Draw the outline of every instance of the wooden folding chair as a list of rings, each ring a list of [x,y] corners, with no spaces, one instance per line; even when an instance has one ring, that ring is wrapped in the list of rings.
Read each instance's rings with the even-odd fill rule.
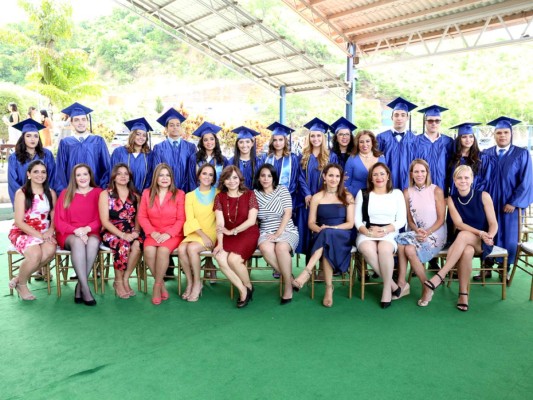
[[[530,232],[533,225],[533,206],[529,206],[528,208],[519,210],[519,223],[518,244],[516,258],[515,257],[513,268],[509,282],[509,286],[511,285],[517,268],[528,274],[532,277],[530,292],[530,301],[533,300],[533,264],[530,260],[529,257],[533,256],[533,242],[528,241]]]

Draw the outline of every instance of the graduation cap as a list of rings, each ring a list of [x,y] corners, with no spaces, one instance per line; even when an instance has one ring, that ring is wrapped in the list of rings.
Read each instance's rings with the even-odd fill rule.
[[[13,129],[14,128],[22,132],[23,134],[27,132],[38,132],[43,129],[45,128],[45,126],[41,124],[30,118],[13,125]]]
[[[389,107],[393,109],[393,110],[397,110],[404,111],[408,113],[417,107],[418,106],[406,100],[401,97],[397,97],[397,98],[388,104],[386,105]]]
[[[326,123],[318,118],[315,117],[310,121],[303,125],[305,127],[312,131],[316,131],[320,132],[325,133],[331,129],[331,127]]]
[[[421,109],[417,112],[424,113],[425,117],[432,116],[434,117],[441,116],[441,112],[447,111],[448,109],[447,108],[436,105],[431,105],[431,106]]]
[[[293,147],[292,146],[292,142],[291,133],[295,130],[282,124],[278,122],[275,122],[270,125],[266,128],[272,131],[272,136],[278,135],[277,136],[289,137],[289,148]]]
[[[90,114],[93,110],[79,103],[76,102],[61,111],[61,112],[69,116],[71,119],[77,116],[87,116],[89,117],[89,121],[90,127],[89,129],[92,133],[92,120]]]
[[[216,135],[222,128],[219,126],[212,124],[208,122],[204,121],[193,133],[193,135],[201,138],[203,135],[207,134],[211,134]]]
[[[260,133],[244,126],[240,126],[231,131],[237,134],[237,141],[243,139],[252,139],[256,136],[260,135]]]
[[[512,132],[512,126],[513,126],[521,122],[521,121],[504,116],[501,116],[494,120],[487,123],[487,125],[489,125],[495,127],[495,129],[510,129]]]
[[[355,125],[347,119],[343,117],[340,117],[339,119],[334,122],[331,126],[332,130],[336,133],[340,130],[343,129],[347,129],[351,132],[353,132],[356,128],[357,130],[357,126]]]
[[[173,108],[171,108],[168,110],[157,119],[157,122],[161,125],[165,127],[166,127],[169,121],[173,119],[178,119],[182,124],[186,119],[183,115]]]
[[[146,132],[153,131],[153,129],[149,124],[145,118],[142,117],[140,118],[123,122],[130,131],[137,130],[141,130]]]
[[[449,129],[458,129],[458,136],[466,135],[470,134],[474,134],[474,131],[473,126],[481,125],[479,124],[481,123],[465,122],[452,127]]]

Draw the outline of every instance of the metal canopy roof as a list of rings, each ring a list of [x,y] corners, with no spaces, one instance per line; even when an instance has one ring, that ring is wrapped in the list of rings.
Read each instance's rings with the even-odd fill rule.
[[[348,43],[356,43],[357,54],[365,66],[372,54],[389,55],[389,61],[471,50],[475,48],[496,46],[533,40],[533,1],[529,0],[282,0],[346,53]],[[507,38],[503,40],[486,32],[499,28],[505,29]],[[509,28],[519,24],[524,27],[517,31]]]
[[[288,93],[325,89],[344,101],[348,85],[336,75],[329,71],[305,53],[304,49],[300,49],[263,24],[238,5],[236,1],[218,0],[114,0],[118,3],[146,19],[164,31],[196,48],[200,51],[271,90],[276,89],[276,94],[283,85]]]

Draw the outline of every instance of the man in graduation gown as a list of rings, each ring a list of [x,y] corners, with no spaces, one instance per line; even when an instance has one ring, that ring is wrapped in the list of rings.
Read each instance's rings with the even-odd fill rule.
[[[175,186],[187,193],[193,188],[189,183],[189,175],[191,155],[196,153],[196,146],[192,143],[187,141],[183,138],[184,132],[181,125],[186,119],[183,115],[173,108],[170,108],[156,121],[165,127],[168,139],[154,146],[152,160],[152,171],[159,163],[166,163],[171,166],[174,177]]]
[[[91,134],[90,130],[87,130],[89,123],[88,116],[93,110],[78,103],[75,103],[61,111],[70,117],[70,122],[72,126],[74,135],[64,138],[60,141],[57,155],[56,184],[59,193],[68,186],[71,172],[74,166],[80,163],[85,163],[89,165],[94,175],[95,183],[100,187],[105,189],[108,185],[111,167],[110,156],[105,140],[99,136]]]
[[[484,151],[497,159],[497,172],[495,189],[491,193],[495,209],[498,225],[498,230],[495,240],[495,244],[506,249],[509,253],[508,260],[509,269],[514,262],[517,250],[518,234],[518,218],[519,208],[527,208],[533,201],[533,170],[531,158],[528,150],[512,145],[512,127],[522,121],[502,116],[487,124],[495,127],[494,134],[496,145]],[[486,276],[490,277],[491,273],[489,271]]]
[[[410,112],[418,106],[400,97],[398,97],[390,103],[386,105],[393,109],[392,116],[393,126],[392,128],[377,135],[378,146],[385,156],[386,162],[391,172],[393,187],[402,190],[406,189],[409,185],[409,171],[410,163],[414,160],[412,147],[415,140],[415,135],[406,127],[410,117]]]

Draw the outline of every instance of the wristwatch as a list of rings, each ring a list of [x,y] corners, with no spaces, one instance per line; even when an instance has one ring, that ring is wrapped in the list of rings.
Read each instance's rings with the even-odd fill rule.
[[[233,235],[236,236],[237,234],[237,229],[234,229],[233,231]]]

